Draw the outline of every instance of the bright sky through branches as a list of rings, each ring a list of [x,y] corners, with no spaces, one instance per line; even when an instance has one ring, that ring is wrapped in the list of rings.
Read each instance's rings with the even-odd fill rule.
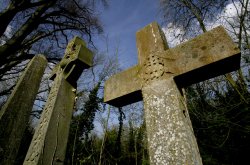
[[[159,1],[153,0],[109,0],[109,7],[101,12],[100,17],[104,27],[104,36],[108,38],[108,43],[105,43],[104,37],[96,36],[94,39],[94,44],[102,51],[106,50],[107,44],[109,48],[109,55],[113,55],[117,47],[118,49],[118,57],[119,63],[122,69],[125,69],[137,64],[137,53],[135,37],[136,32],[151,22],[156,21],[160,24],[162,23],[161,19],[161,15],[159,11],[160,6]],[[232,4],[228,4],[222,14],[226,15],[230,14],[231,16],[235,15],[235,10]],[[207,28],[209,29],[219,25],[217,22],[215,23],[211,23],[212,26]],[[171,35],[167,35],[168,42],[174,41],[172,37],[171,39]],[[179,43],[178,42],[170,43],[170,47]],[[168,33],[169,29],[168,30],[164,29],[164,33]],[[221,14],[217,15],[220,16]]]

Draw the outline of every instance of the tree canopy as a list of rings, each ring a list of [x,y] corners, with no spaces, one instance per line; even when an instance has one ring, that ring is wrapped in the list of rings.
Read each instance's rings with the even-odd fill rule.
[[[85,0],[70,0],[66,1],[62,0],[10,0],[8,5],[0,14],[1,27],[0,28],[0,36],[3,41],[0,47],[0,79],[8,71],[24,60],[32,58],[35,53],[44,53],[49,58],[57,57],[53,53],[64,45],[72,35],[78,35],[91,41],[91,37],[93,34],[102,32],[102,27],[95,10],[95,1]],[[11,31],[8,35],[6,31],[9,28]],[[50,50],[50,54],[46,53]]]

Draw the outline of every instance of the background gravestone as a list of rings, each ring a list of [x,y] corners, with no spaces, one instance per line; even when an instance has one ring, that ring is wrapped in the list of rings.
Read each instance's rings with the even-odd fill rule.
[[[85,44],[80,38],[76,37],[70,41],[66,49],[64,57],[52,72],[52,79],[54,79],[54,83],[50,92],[39,123],[37,127],[23,165],[35,165],[64,164],[65,155],[67,144],[70,122],[72,116],[73,108],[75,101],[76,86],[76,82],[84,69],[89,68],[92,64],[92,60],[93,56],[91,51],[87,49]]]
[[[8,99],[6,103],[3,107],[0,112],[0,145],[1,149],[0,154],[0,159],[1,157],[0,164],[3,165],[8,165],[13,164],[17,155],[20,144],[25,130],[27,126],[29,121],[30,115],[39,87],[41,79],[44,73],[44,71],[47,65],[47,59],[42,55],[37,55],[28,63],[27,67],[22,75],[18,81],[13,91]]]

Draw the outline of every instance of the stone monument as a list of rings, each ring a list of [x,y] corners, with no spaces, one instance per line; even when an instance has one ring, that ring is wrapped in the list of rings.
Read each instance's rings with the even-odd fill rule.
[[[47,165],[51,164],[55,165],[64,164],[64,160],[67,144],[70,122],[72,115],[74,103],[75,103],[76,83],[81,74],[84,69],[89,68],[92,64],[92,60],[93,56],[91,51],[86,48],[86,44],[79,38],[75,37],[68,45],[66,49],[65,54],[63,58],[60,63],[56,66],[52,72],[51,79],[54,79],[54,83],[51,90],[46,104],[41,117],[39,125],[37,127],[23,165]]]
[[[189,41],[181,44],[173,48],[169,49],[166,43],[165,37],[157,23],[152,23],[136,33],[138,53],[138,65],[115,75],[105,82],[105,86],[104,101],[116,107],[121,107],[138,101],[143,100],[144,106],[150,161],[152,165],[201,165],[202,163],[197,144],[193,131],[191,123],[183,96],[182,88],[195,83],[223,74],[236,70],[240,67],[240,51],[228,35],[224,29],[220,26]]]
[[[15,159],[18,153],[18,151],[24,132],[26,128],[29,123],[30,114],[35,100],[44,71],[47,65],[47,59],[42,55],[37,55],[28,63],[27,67],[22,75],[19,79],[13,91],[8,99],[6,103],[3,107],[0,112],[0,150],[1,148],[0,155],[0,165],[7,165],[14,164]]]

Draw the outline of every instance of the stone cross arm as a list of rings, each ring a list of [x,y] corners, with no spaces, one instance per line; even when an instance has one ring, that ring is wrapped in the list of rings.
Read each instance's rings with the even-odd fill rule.
[[[125,71],[119,73],[113,76],[105,82],[104,101],[114,106],[119,107],[123,106],[142,100],[142,96],[141,92],[142,86],[155,79],[170,78],[174,78],[177,85],[180,88],[223,74],[236,70],[240,67],[240,51],[229,36],[222,26],[220,26],[197,37],[181,44],[169,50],[164,36],[157,23],[152,23],[136,33],[138,52],[138,58],[139,64]]]
[[[58,71],[63,70],[64,75],[65,79],[69,82],[74,86],[76,85],[76,82],[80,76],[83,70],[88,68],[93,65],[92,64],[93,54],[86,46],[85,42],[81,39],[78,37],[74,37],[69,43],[66,48],[64,57],[62,59],[59,64],[57,64],[53,70],[51,75],[51,79],[54,79]]]
[[[137,102],[142,100],[141,85],[141,83],[139,77],[140,67],[141,66],[137,65],[113,76],[105,82],[104,101],[105,102],[109,104],[117,107],[121,107],[132,103]]]

